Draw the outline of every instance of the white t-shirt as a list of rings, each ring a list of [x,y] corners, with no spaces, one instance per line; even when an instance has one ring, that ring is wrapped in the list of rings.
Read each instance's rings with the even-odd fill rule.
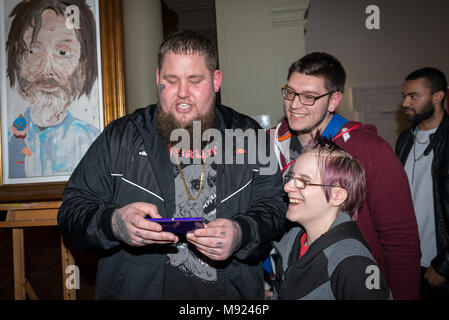
[[[415,139],[414,144],[411,149],[404,168],[408,178],[413,200],[414,208],[417,220],[422,253],[421,264],[422,267],[429,267],[432,260],[436,255],[437,251],[435,229],[435,218],[433,192],[432,173],[432,163],[434,155],[432,150],[428,155],[424,155],[424,151],[428,146],[430,142],[430,135],[436,132],[437,128],[431,130],[423,131],[415,129]]]

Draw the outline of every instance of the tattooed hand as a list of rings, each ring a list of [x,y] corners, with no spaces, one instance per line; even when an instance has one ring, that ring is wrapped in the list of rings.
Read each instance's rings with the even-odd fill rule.
[[[112,227],[114,235],[120,240],[131,246],[143,246],[149,244],[153,244],[157,243],[161,244],[166,243],[174,243],[178,241],[178,237],[171,233],[167,232],[161,232],[162,228],[158,223],[147,220],[144,218],[148,215],[154,218],[162,218],[159,214],[156,206],[148,203],[136,202],[115,210],[112,216]]]
[[[240,245],[241,237],[241,230],[239,225],[237,222],[226,219],[219,218],[209,223],[202,229],[198,229],[191,233],[187,233],[187,240],[191,243],[203,254],[213,260],[225,260],[229,258]]]

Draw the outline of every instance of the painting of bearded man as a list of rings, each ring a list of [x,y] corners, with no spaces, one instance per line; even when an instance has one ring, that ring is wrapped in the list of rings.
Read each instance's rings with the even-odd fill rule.
[[[24,141],[30,152],[25,156],[23,176],[17,176],[11,168],[5,174],[4,182],[16,183],[24,181],[19,178],[27,178],[26,182],[57,181],[66,180],[102,129],[102,107],[98,77],[97,29],[95,16],[92,7],[96,8],[97,2],[93,0],[87,2],[83,0],[25,0],[21,2],[10,0],[4,2],[15,4],[12,10],[4,9],[11,21],[6,43],[7,63],[7,76],[9,83],[8,100],[2,100],[2,128],[12,127],[8,122],[22,114],[27,124],[27,130]],[[3,154],[9,155],[8,151],[3,143]],[[8,131],[9,144],[14,136]]]

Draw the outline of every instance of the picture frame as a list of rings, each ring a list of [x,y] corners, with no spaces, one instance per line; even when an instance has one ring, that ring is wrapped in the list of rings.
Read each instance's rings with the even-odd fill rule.
[[[105,126],[112,121],[126,115],[124,80],[122,24],[122,19],[121,0],[95,0],[98,5],[98,19],[97,26],[99,26],[99,41],[97,36],[97,43],[99,43],[101,62],[98,69],[98,78],[101,82],[98,88],[101,88],[103,110],[102,111],[102,117],[103,125]],[[33,201],[48,201],[61,200],[63,191],[67,182],[63,181],[30,183],[4,183],[3,156],[0,149],[0,203],[22,202]],[[0,141],[4,142],[1,135],[6,131],[0,127]]]

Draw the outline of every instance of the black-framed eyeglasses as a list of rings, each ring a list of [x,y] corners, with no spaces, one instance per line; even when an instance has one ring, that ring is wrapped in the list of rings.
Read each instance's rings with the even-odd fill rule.
[[[339,187],[335,185],[330,185],[322,184],[312,183],[303,179],[304,178],[297,177],[291,172],[285,176],[284,177],[284,185],[285,185],[291,181],[293,178],[294,182],[294,186],[298,189],[304,189],[308,186],[318,186],[335,187]]]
[[[281,92],[284,99],[291,101],[293,101],[294,100],[296,96],[298,96],[301,103],[305,105],[310,106],[314,105],[316,101],[326,96],[331,95],[337,91],[335,91],[329,92],[325,94],[318,96],[314,96],[310,94],[304,93],[298,93],[290,89],[289,89],[286,85],[281,88]]]

